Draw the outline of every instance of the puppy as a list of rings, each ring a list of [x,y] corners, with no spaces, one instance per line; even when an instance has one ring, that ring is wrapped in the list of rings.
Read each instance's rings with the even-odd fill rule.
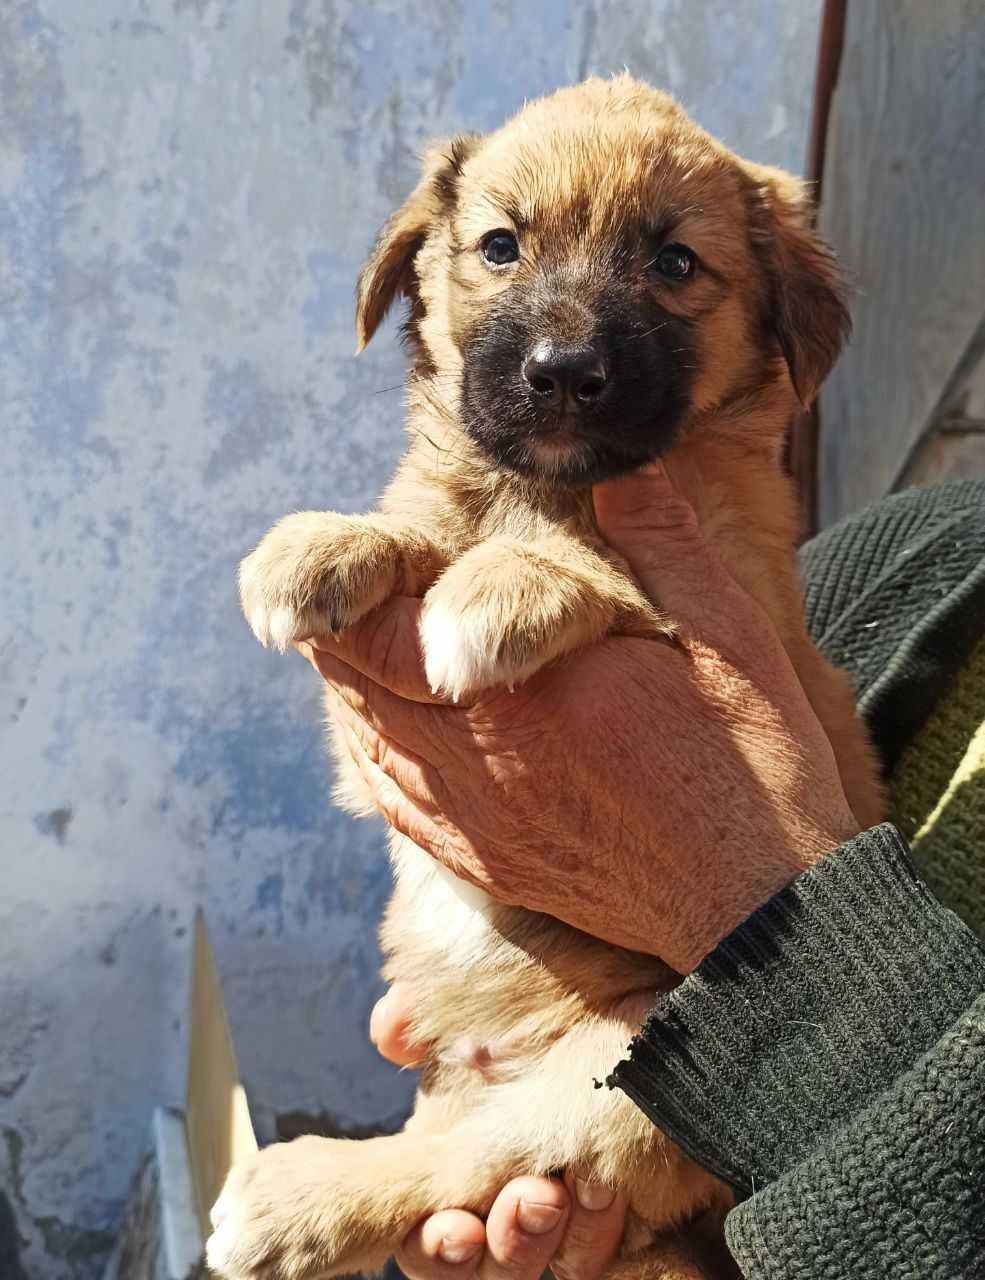
[[[701,130],[664,94],[622,76],[587,82],[532,103],[489,137],[461,136],[428,152],[419,185],[385,227],[358,281],[357,330],[362,348],[397,297],[408,299],[410,447],[376,514],[300,513],[276,524],[241,567],[242,606],[259,640],[285,650],[296,639],[341,631],[394,593],[424,595],[421,644],[430,685],[457,698],[492,685],[513,686],[556,658],[611,633],[672,637],[675,623],[649,602],[598,537],[589,486],[660,456],[727,569],[769,613],[835,749],[846,792],[861,824],[879,820],[881,800],[874,764],[846,681],[820,658],[807,637],[795,569],[796,505],[780,459],[786,428],[813,397],[840,350],[849,322],[837,270],[813,230],[801,183],[783,172],[743,162]],[[623,1094],[592,1087],[609,1073],[638,1027],[626,1003],[630,992],[668,989],[677,979],[657,959],[612,947],[541,915],[498,905],[448,874],[405,838],[391,834],[397,888],[383,927],[387,980],[406,980],[420,997],[414,1033],[432,1048],[415,1114],[400,1135],[357,1143],[307,1138],[268,1149],[232,1174],[214,1211],[208,1261],[223,1277],[296,1280],[378,1269],[417,1220],[439,1209],[462,1205],[482,1214],[510,1176],[577,1167],[591,1178],[626,1189],[631,1209],[618,1274],[693,1278],[704,1266],[673,1229],[730,1203],[727,1189],[684,1157]],[[455,1058],[463,1035],[509,1047],[480,1073]],[[368,798],[346,777],[348,802],[364,812]]]

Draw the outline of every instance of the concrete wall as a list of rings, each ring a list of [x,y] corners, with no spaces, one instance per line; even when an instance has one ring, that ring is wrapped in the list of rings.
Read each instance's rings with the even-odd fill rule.
[[[418,145],[457,126],[489,127],[527,98],[588,73],[628,68],[677,92],[706,125],[752,157],[799,167],[805,148],[819,0],[593,0],[589,3],[434,0],[6,0],[0,7],[0,367],[4,599],[0,643],[0,1276],[96,1276],[155,1102],[180,1099],[189,926],[196,903],[208,908],[251,1095],[263,1113],[325,1109],[347,1124],[372,1124],[401,1112],[409,1084],[373,1056],[364,1029],[376,986],[374,924],[388,884],[380,834],[329,809],[315,687],[300,661],[263,654],[239,617],[234,588],[235,563],[277,515],[312,504],[356,511],[372,503],[399,452],[401,358],[391,328],[358,362],[352,358],[352,280],[376,227],[411,184]]]

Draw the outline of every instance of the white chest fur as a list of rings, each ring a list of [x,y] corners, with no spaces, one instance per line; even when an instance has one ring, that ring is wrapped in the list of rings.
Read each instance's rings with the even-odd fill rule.
[[[425,945],[463,969],[478,963],[495,942],[490,918],[496,904],[484,890],[457,877],[407,838],[396,836],[392,840],[391,851],[395,874],[411,914],[411,926]]]

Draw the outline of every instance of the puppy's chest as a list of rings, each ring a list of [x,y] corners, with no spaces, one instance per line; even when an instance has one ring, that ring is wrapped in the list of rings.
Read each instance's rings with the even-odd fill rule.
[[[398,952],[426,957],[436,966],[460,972],[489,964],[500,940],[493,923],[498,907],[485,891],[462,880],[407,839],[399,837],[392,839],[391,854],[396,882],[399,927],[395,941]]]
[[[420,997],[414,1014],[415,1036],[432,1047],[427,1070],[443,1081],[442,1087],[470,1088],[508,1079],[524,1069],[576,1016],[581,1003],[572,983],[564,982],[543,963],[543,955],[566,927],[527,911],[495,903],[484,891],[460,880],[404,837],[394,837],[391,847],[397,886],[383,930],[387,980],[406,982]]]

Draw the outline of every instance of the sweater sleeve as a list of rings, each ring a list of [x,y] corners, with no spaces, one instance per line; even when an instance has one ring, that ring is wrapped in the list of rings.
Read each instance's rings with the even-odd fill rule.
[[[867,1126],[866,1113],[925,1055],[932,1055],[950,1028],[958,1026],[985,989],[985,955],[970,930],[931,896],[913,869],[896,829],[883,825],[857,837],[776,895],[715,949],[694,974],[659,1002],[609,1079],[702,1166],[719,1175],[744,1196],[778,1184],[771,1203],[791,1205],[779,1183],[833,1157],[830,1142],[845,1126]],[[917,1110],[902,1111],[914,1128],[899,1141],[916,1146],[920,1122]]]
[[[784,1175],[735,1209],[725,1223],[729,1249],[746,1276],[771,1280],[886,1280],[980,1280],[985,1273],[985,999],[981,996],[918,1063]]]

